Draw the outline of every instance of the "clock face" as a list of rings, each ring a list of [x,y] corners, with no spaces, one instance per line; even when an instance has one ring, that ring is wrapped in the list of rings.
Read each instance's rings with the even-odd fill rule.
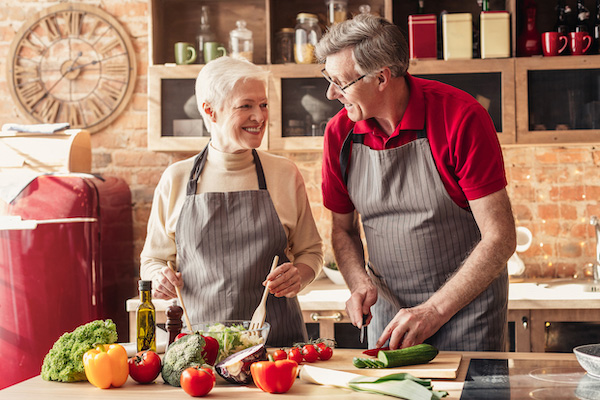
[[[95,6],[79,4],[61,4],[42,11],[24,24],[11,45],[9,65],[7,69],[9,87],[18,107],[37,123],[69,122],[71,128],[86,128],[93,133],[111,123],[125,107],[133,92],[136,70],[133,47],[125,31],[114,18]]]

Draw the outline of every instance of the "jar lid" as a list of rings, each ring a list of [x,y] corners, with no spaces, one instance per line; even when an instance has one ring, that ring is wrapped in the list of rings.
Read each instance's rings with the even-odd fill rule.
[[[318,17],[314,14],[308,13],[299,13],[296,18],[297,20],[304,19],[313,19],[318,21]]]
[[[246,28],[246,21],[244,20],[238,20],[237,22],[236,20],[237,29],[235,29],[230,32],[230,36],[233,37],[243,39],[252,39],[252,31]]]
[[[295,32],[294,28],[283,28],[277,33],[293,33]]]

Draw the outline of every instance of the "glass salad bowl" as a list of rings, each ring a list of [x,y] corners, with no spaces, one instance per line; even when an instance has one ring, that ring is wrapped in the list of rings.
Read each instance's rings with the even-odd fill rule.
[[[217,362],[221,361],[229,356],[242,350],[266,342],[271,326],[268,322],[264,323],[261,329],[249,330],[251,320],[228,320],[224,321],[216,321],[204,322],[192,325],[192,329],[194,333],[199,333],[205,336],[210,336],[216,339],[219,343],[219,353],[217,357]]]

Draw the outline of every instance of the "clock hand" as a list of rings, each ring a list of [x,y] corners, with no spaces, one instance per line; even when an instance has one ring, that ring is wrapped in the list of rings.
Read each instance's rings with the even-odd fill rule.
[[[102,62],[106,61],[110,59],[124,55],[125,55],[125,53],[122,53],[114,55],[104,58],[105,59],[94,60],[85,64],[79,65],[78,66],[74,68],[70,68],[70,71],[74,71],[80,69],[81,69],[90,65],[95,65]]]
[[[58,84],[68,73],[72,72],[72,68],[75,64],[78,59],[78,58],[82,56],[82,52],[80,51],[75,58],[68,69],[67,69],[62,73],[60,78],[46,91],[46,93],[42,98],[42,99],[46,97]]]

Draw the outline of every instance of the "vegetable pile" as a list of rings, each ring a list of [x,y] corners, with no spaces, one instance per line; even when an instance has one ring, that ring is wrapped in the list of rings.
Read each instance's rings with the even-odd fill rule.
[[[73,331],[63,334],[54,344],[52,348],[45,357],[42,365],[41,374],[43,380],[67,382],[84,381],[87,379],[85,373],[83,361],[83,355],[89,350],[100,344],[111,344],[117,342],[117,335],[116,326],[112,320],[109,319],[105,320],[97,320],[80,326]]]

